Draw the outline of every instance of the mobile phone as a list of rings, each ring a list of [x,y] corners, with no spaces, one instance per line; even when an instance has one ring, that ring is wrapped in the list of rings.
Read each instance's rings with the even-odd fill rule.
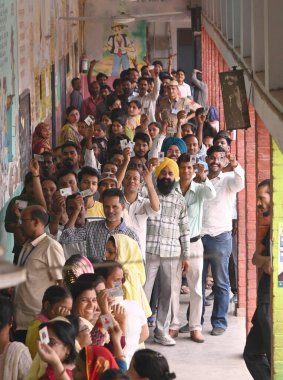
[[[158,152],[158,158],[159,162],[163,162],[164,160],[164,152]]]
[[[196,165],[198,161],[197,155],[190,155],[190,162],[192,165]]]

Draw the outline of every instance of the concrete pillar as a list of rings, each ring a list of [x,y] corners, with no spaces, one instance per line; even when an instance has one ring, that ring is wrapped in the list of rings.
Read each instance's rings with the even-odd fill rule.
[[[241,0],[241,47],[240,51],[243,58],[252,56],[251,55],[251,0]]]
[[[229,42],[232,42],[233,32],[232,14],[233,8],[232,9],[233,1],[234,0],[226,0],[226,28],[227,38]]]
[[[282,67],[283,57],[282,40],[283,36],[282,25],[282,0],[264,0],[264,5],[265,27],[264,33],[265,35],[264,41],[265,57],[265,86],[267,90],[274,90],[283,88],[283,72]]]
[[[226,15],[227,11],[227,7],[226,0],[220,0],[220,4],[221,8],[220,8],[221,26],[221,31],[223,35],[227,37],[227,23],[226,21],[227,17]]]
[[[264,72],[265,68],[265,58],[264,51],[265,53],[264,36],[264,32],[265,28],[264,21],[264,0],[252,0],[251,19],[251,24],[252,28],[251,32],[252,60],[251,59],[252,69],[255,74],[260,72]]]
[[[240,31],[241,19],[240,4],[238,0],[232,0],[232,33],[233,47],[235,48],[239,48],[241,43],[240,38]]]
[[[281,380],[283,377],[283,324],[282,320],[283,310],[283,287],[278,287],[278,275],[283,270],[278,268],[278,264],[280,252],[281,251],[279,237],[283,229],[283,173],[282,169],[283,165],[283,155],[273,139],[272,144],[272,170],[273,192],[273,209],[272,232],[272,255],[273,277],[272,285],[273,289],[272,319],[273,329],[273,337],[272,341],[273,349],[273,380]]]
[[[246,214],[246,255],[247,259],[246,264],[247,264],[246,269],[247,302],[246,315],[247,331],[249,331],[251,324],[251,319],[255,309],[256,305],[257,276],[255,267],[252,263],[252,259],[256,246],[256,150],[255,127],[255,113],[254,108],[250,105],[249,109],[251,128],[245,130],[245,160],[246,182],[245,192],[246,192],[245,202]]]

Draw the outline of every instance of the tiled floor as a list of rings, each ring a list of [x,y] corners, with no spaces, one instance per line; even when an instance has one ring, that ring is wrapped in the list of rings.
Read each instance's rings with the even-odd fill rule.
[[[189,338],[189,334],[180,334],[176,341],[176,346],[170,347],[165,347],[154,343],[152,338],[153,332],[151,328],[151,335],[146,346],[162,353],[167,357],[170,366],[170,370],[175,372],[178,380],[251,380],[252,378],[246,368],[242,355],[243,350],[245,343],[245,318],[233,316],[234,304],[230,304],[229,319],[229,326],[226,332],[221,336],[210,336],[211,326],[209,321],[211,313],[212,306],[206,308],[205,322],[203,330],[205,341],[202,345],[192,342]],[[181,296],[180,321],[185,323],[185,313],[187,306],[188,296]]]

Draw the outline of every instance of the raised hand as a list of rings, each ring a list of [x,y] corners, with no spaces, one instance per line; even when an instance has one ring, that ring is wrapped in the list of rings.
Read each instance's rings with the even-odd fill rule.
[[[229,162],[232,167],[232,168],[236,168],[238,164],[237,160],[235,155],[231,153],[227,153],[226,156],[228,158]]]
[[[196,178],[200,180],[200,182],[204,182],[206,180],[207,176],[206,172],[205,171],[205,166],[203,164],[199,164],[199,163],[193,166],[195,167],[193,168],[197,169],[196,174]]]
[[[154,167],[157,165],[153,165],[152,161],[150,164],[149,162],[149,166],[147,169],[146,165],[143,165],[143,177],[146,184],[151,183],[152,183],[152,173],[154,169]]]
[[[35,159],[31,159],[29,163],[29,169],[33,176],[37,177],[38,175],[39,177],[40,169],[39,164],[37,160]]]

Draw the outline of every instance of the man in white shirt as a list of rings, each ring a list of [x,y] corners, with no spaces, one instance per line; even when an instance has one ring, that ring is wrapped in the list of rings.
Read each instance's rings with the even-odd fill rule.
[[[154,217],[160,215],[160,205],[159,198],[154,187],[152,179],[152,166],[149,170],[144,166],[143,174],[143,178],[148,190],[148,198],[144,198],[138,194],[141,184],[141,173],[136,169],[129,169],[126,171],[123,183],[125,199],[125,208],[127,209],[130,221],[129,222],[129,226],[136,232],[139,237],[141,246],[141,250],[143,258],[145,261],[146,238],[147,219],[150,217]]]
[[[17,287],[14,300],[16,329],[14,339],[24,343],[27,330],[29,324],[41,310],[43,294],[47,288],[58,283],[62,285],[62,268],[65,262],[64,254],[62,246],[56,241],[47,235],[44,231],[45,226],[48,222],[48,215],[42,206],[34,205],[24,209],[21,214],[21,222],[23,231],[28,238],[19,255],[18,265],[25,267],[27,274],[27,279]]]
[[[185,78],[185,74],[184,70],[180,69],[178,69],[176,73],[176,79],[178,83],[178,87],[180,94],[180,96],[184,98],[188,97],[192,97],[191,90],[190,86],[186,83],[184,82]]]
[[[191,258],[189,269],[187,273],[187,279],[190,290],[190,312],[187,329],[190,333],[191,339],[195,342],[200,343],[204,342],[204,338],[202,334],[201,317],[203,305],[202,294],[203,249],[200,233],[202,225],[203,207],[204,201],[208,201],[212,202],[216,195],[215,189],[210,181],[207,177],[205,170],[204,165],[200,164],[192,165],[190,161],[190,155],[186,153],[180,156],[177,161],[179,168],[180,178],[176,185],[176,191],[184,196],[188,211],[189,225],[191,236],[190,240]],[[188,332],[184,328],[179,332]],[[195,177],[196,181],[193,180]]]
[[[144,77],[139,77],[138,82],[139,95],[135,96],[132,100],[139,100],[142,106],[141,113],[144,114],[148,115],[149,121],[150,122],[156,121],[155,120],[155,112],[157,97],[158,99],[161,83],[161,82],[159,78],[159,71],[155,69],[155,70],[151,72],[154,79],[154,84],[153,91],[149,93],[148,90],[149,85],[148,84],[148,78]]]
[[[204,248],[203,287],[203,298],[204,300],[205,284],[208,266],[210,263],[214,280],[214,292],[215,292],[213,309],[211,318],[212,330],[211,335],[216,336],[223,334],[227,327],[227,315],[229,303],[229,281],[228,266],[231,250],[232,212],[232,207],[235,196],[235,194],[243,189],[245,184],[244,173],[243,169],[237,161],[234,155],[225,152],[223,148],[219,146],[213,146],[208,149],[206,159],[209,169],[208,177],[212,183],[216,191],[216,197],[213,201],[204,203],[203,221],[201,234]],[[222,173],[222,169],[225,161],[225,156],[227,157],[234,172]]]

